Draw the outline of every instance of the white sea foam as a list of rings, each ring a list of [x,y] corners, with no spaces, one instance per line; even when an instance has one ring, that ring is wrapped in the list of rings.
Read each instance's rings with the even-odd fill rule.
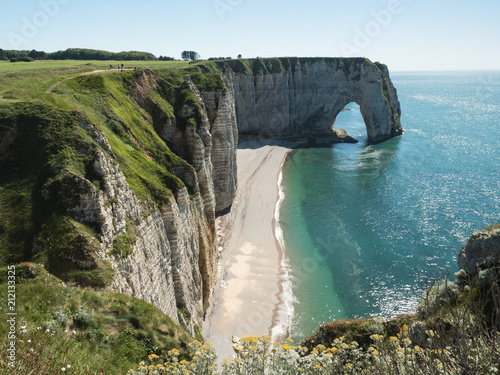
[[[405,128],[404,131],[407,132],[413,132],[420,135],[428,135],[421,129],[417,129]]]
[[[282,171],[285,160],[281,164],[277,185],[278,183],[278,199],[276,203],[274,215],[275,223],[275,235],[281,249],[281,257],[279,275],[281,295],[279,297],[279,304],[277,314],[271,330],[272,338],[274,340],[285,338],[288,334],[291,326],[294,314],[294,308],[295,296],[293,296],[291,267],[290,262],[286,254],[283,230],[280,225],[280,210],[285,197],[282,184]]]

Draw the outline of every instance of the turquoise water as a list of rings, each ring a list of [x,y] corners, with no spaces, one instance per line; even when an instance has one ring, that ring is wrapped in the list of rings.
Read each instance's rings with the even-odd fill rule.
[[[334,127],[343,128],[360,141],[356,144],[341,144],[328,148],[298,149],[292,155],[283,168],[282,190],[285,196],[280,209],[280,225],[283,231],[287,255],[291,263],[293,292],[295,299],[291,331],[293,337],[300,338],[310,333],[322,322],[346,317],[391,316],[414,311],[428,281],[457,271],[457,254],[471,233],[500,220],[500,73],[406,73],[392,74],[393,82],[398,91],[402,112],[403,136],[375,145],[368,144],[364,125],[357,104],[350,104],[351,111],[341,112]]]

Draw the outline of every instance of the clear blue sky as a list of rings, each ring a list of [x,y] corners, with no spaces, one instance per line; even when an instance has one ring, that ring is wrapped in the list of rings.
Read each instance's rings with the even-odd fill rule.
[[[236,57],[239,53],[246,57],[309,56],[363,56],[387,64],[392,71],[425,70],[484,70],[500,69],[500,0],[359,0],[355,1],[337,0],[189,0],[177,1],[163,0],[121,1],[107,0],[32,0],[12,1],[2,0],[0,21],[0,49],[35,49],[51,52],[72,47],[102,49],[111,51],[136,50],[179,58],[183,50],[196,50],[202,58],[225,56]]]

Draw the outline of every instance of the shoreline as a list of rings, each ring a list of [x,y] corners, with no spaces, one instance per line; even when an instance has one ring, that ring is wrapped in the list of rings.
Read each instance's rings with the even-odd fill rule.
[[[218,269],[218,279],[211,298],[211,302],[202,331],[204,338],[212,343],[217,352],[219,364],[225,358],[230,359],[234,358],[232,336],[240,337],[268,335],[276,340],[284,339],[289,332],[290,312],[293,308],[291,294],[290,268],[283,250],[278,233],[279,207],[282,201],[282,192],[280,186],[283,165],[289,154],[297,144],[283,141],[244,141],[239,144],[237,153],[238,165],[238,190],[230,212],[216,219],[219,236],[218,250],[220,254]]]
[[[292,288],[291,264],[286,254],[283,231],[279,223],[280,213],[280,209],[285,197],[282,185],[283,168],[286,162],[294,150],[292,147],[287,152],[284,157],[279,168],[277,184],[278,191],[272,223],[276,246],[279,256],[278,281],[279,291],[276,296],[278,301],[273,312],[272,324],[270,329],[271,333],[271,337],[273,341],[283,341],[290,336],[291,322],[294,312],[294,308],[293,303],[295,299]]]

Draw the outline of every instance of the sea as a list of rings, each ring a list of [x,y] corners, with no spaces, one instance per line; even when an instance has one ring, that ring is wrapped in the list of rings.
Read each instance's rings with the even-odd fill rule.
[[[420,72],[392,73],[391,77],[401,103],[403,135],[377,144],[368,143],[365,126],[358,105],[351,102],[337,117],[334,127],[344,129],[360,142],[353,144],[336,144],[330,147],[297,149],[291,152],[282,169],[280,180],[280,199],[278,205],[278,236],[283,245],[290,281],[288,290],[289,326],[290,336],[297,342],[312,333],[321,323],[345,318],[390,317],[415,312],[427,286],[436,280],[447,278],[454,281],[454,273],[458,271],[457,256],[471,234],[500,221],[500,71],[492,72]]]

